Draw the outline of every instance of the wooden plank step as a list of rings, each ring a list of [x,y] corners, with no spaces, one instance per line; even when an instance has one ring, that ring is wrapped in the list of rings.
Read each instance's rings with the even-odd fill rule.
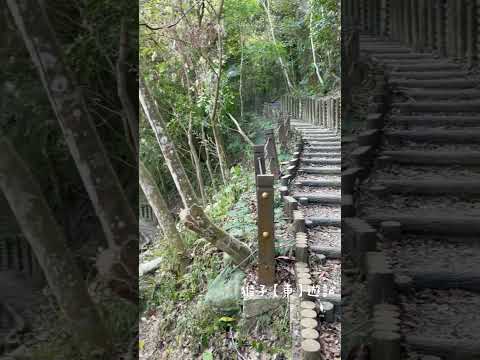
[[[334,218],[314,217],[308,217],[305,219],[305,223],[307,227],[326,226],[341,226],[341,218]]]
[[[403,58],[405,59],[387,58],[382,59],[377,56],[377,60],[383,62],[388,66],[405,65],[413,65],[418,64],[426,66],[431,64],[430,70],[433,68],[438,68],[445,69],[446,64],[453,64],[445,60],[441,61],[429,58],[414,58],[416,59]],[[452,65],[457,65],[453,68],[459,68],[460,65],[454,64]],[[430,68],[424,68],[428,70]]]
[[[335,139],[340,140],[340,135],[336,134],[312,134],[311,132],[307,132],[307,133],[302,134],[302,138],[306,140],[306,139],[311,140],[332,139]]]
[[[475,359],[480,357],[480,344],[477,339],[468,339],[444,337],[436,337],[424,335],[407,335],[405,337],[405,341],[410,348],[418,352],[432,355],[436,355],[444,359]]]
[[[398,80],[396,79],[391,81],[391,83],[397,86],[409,88],[451,88],[459,89],[476,88],[478,81],[470,79],[445,79],[423,80]]]
[[[393,71],[388,74],[393,78],[406,78],[420,80],[429,80],[438,79],[457,78],[470,76],[468,72],[464,70],[458,70],[456,71],[434,71],[436,72],[428,71],[402,71],[404,72],[398,71]]]
[[[382,60],[386,59],[390,60],[406,60],[404,59],[422,61],[426,60],[430,60],[430,61],[434,59],[431,54],[427,53],[401,52],[403,53],[377,53],[373,54],[373,57]]]
[[[317,193],[297,193],[299,194],[294,194],[293,197],[298,200],[298,199],[303,198],[307,198],[309,203],[333,204],[340,204],[341,202],[341,197],[340,193],[337,195],[325,195]]]
[[[354,217],[350,218],[346,218],[343,220],[345,227],[345,231],[350,231],[354,233],[375,233],[376,235],[376,230],[367,222],[364,220],[360,218]]]
[[[336,159],[332,158],[303,158],[300,160],[304,163],[309,164],[331,165],[339,165],[341,164],[341,160],[340,158]]]
[[[331,180],[299,180],[294,183],[298,186],[302,186],[321,187],[340,187],[341,185],[341,179],[333,179]]]
[[[392,104],[392,107],[398,109],[402,112],[416,112],[439,113],[439,112],[446,113],[465,113],[480,112],[480,101],[462,101],[448,102],[422,101],[420,102],[396,103]]]
[[[429,99],[434,101],[443,99],[447,100],[458,99],[464,100],[469,99],[476,99],[480,98],[480,91],[477,89],[440,89],[429,88],[431,89],[410,88],[412,89],[402,89],[402,92],[418,100],[425,100]]]
[[[339,146],[321,146],[313,145],[305,148],[305,150],[312,151],[312,153],[315,152],[339,152],[341,151],[341,147]]]
[[[462,68],[457,64],[450,63],[446,62],[438,62],[424,63],[414,62],[399,64],[392,61],[387,64],[387,67],[395,71],[409,71],[407,72],[414,71],[446,71],[461,70]]]
[[[341,169],[337,167],[333,168],[334,167],[326,167],[322,168],[310,167],[302,167],[297,171],[312,174],[333,175],[340,175],[341,171]]]
[[[404,164],[433,165],[480,165],[480,151],[431,151],[409,150],[403,151],[383,151],[381,155],[388,156],[392,161]]]
[[[479,216],[461,216],[457,215],[453,212],[447,213],[448,212],[434,214],[430,211],[416,211],[410,210],[407,214],[398,212],[392,213],[383,212],[378,214],[371,214],[366,216],[367,221],[373,225],[378,225],[384,221],[395,221],[400,222],[402,226],[402,230],[407,231],[421,233],[425,233],[465,235],[480,235],[480,227]]]
[[[339,152],[305,152],[302,154],[304,158],[315,157],[323,157],[330,158],[341,157],[341,153]]]
[[[472,116],[450,115],[447,116],[443,115],[433,115],[428,114],[424,115],[394,115],[390,117],[390,121],[397,124],[408,125],[413,125],[427,126],[438,125],[436,126],[445,125],[456,125],[460,127],[465,126],[480,126],[480,117],[476,116]]]
[[[335,144],[340,145],[340,141],[341,142],[339,138],[311,138],[309,139],[303,139],[307,142],[313,144],[325,144],[330,145]]]
[[[390,45],[386,46],[369,46],[365,48],[361,49],[361,51],[366,53],[373,54],[397,54],[412,53],[410,49],[399,46],[395,46]]]
[[[341,248],[332,247],[320,246],[316,245],[312,245],[308,247],[311,252],[312,252],[325,255],[328,259],[340,259],[341,257]]]
[[[319,141],[306,141],[307,144],[313,147],[319,147],[326,146],[337,147],[339,150],[340,148],[340,141],[321,142]]]
[[[437,194],[457,194],[480,195],[480,181],[470,180],[383,180],[378,182],[378,186],[385,187],[388,192],[395,193],[406,193],[430,195]]]
[[[424,289],[428,288],[439,289],[460,289],[478,292],[480,292],[480,272],[476,271],[461,272],[457,272],[442,270],[436,271],[408,271],[404,274],[411,278],[411,285],[417,289]]]
[[[387,138],[414,141],[437,143],[471,143],[480,141],[480,129],[471,129],[467,130],[459,129],[432,129],[424,130],[416,129],[414,130],[393,130],[385,131],[384,133]]]

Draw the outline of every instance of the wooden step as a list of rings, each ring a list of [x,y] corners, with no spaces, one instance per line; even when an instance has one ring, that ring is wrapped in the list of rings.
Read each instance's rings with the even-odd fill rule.
[[[304,137],[303,139],[305,142],[314,144],[319,142],[324,143],[326,142],[331,143],[336,143],[340,144],[341,140],[339,137],[330,137],[326,138],[312,137]]]
[[[407,334],[405,337],[405,342],[407,343],[408,347],[420,353],[435,355],[442,359],[476,359],[480,358],[480,344],[476,338],[469,339],[463,338],[454,338],[445,336],[443,337],[423,335],[411,335]]]
[[[406,94],[409,96],[418,100],[428,100],[437,101],[442,99],[447,100],[459,99],[462,100],[472,99],[476,99],[480,98],[480,91],[477,89],[437,89],[432,88],[428,89],[413,88],[409,89],[402,89],[402,93]]]
[[[413,141],[435,143],[465,143],[480,142],[480,129],[470,129],[466,130],[456,129],[432,129],[424,130],[416,129],[414,130],[393,130],[385,131],[384,133],[387,138],[394,139],[399,139],[405,141]]]
[[[473,216],[459,216],[454,212],[446,213],[448,212],[434,214],[432,211],[418,211],[410,210],[407,214],[399,212],[391,213],[384,212],[376,214],[371,214],[366,216],[367,221],[373,225],[378,225],[384,221],[395,221],[400,222],[402,226],[402,230],[407,231],[421,233],[425,233],[467,235],[480,235],[480,226],[479,215]]]
[[[341,257],[341,248],[322,246],[314,245],[310,245],[312,246],[309,246],[309,250],[312,252],[325,255],[328,259],[340,259]]]
[[[315,145],[309,146],[304,149],[313,152],[339,152],[341,151],[341,147],[339,146],[318,146],[316,143]]]
[[[392,161],[404,164],[431,165],[480,165],[480,151],[431,151],[409,150],[403,151],[383,151],[381,155],[388,156]]]
[[[478,85],[478,81],[470,79],[438,79],[434,80],[394,80],[390,82],[395,85],[400,87],[411,88],[436,88],[465,89],[474,88]]]
[[[330,158],[341,157],[341,153],[339,152],[305,152],[301,155],[305,158],[314,157],[321,157]]]
[[[341,182],[340,177],[339,179],[327,180],[300,180],[295,183],[298,186],[302,186],[321,187],[339,187],[341,186]]]
[[[478,292],[480,292],[480,272],[477,271],[459,272],[448,271],[442,270],[436,271],[419,271],[405,272],[405,275],[411,277],[411,285],[417,289],[460,289]]]
[[[292,196],[297,200],[303,198],[307,198],[309,203],[333,204],[340,204],[341,202],[341,197],[340,193],[337,195],[325,195],[317,193],[299,193]]]
[[[404,71],[410,72],[415,71],[447,71],[460,70],[462,69],[459,65],[451,63],[445,62],[434,62],[426,63],[412,62],[400,64],[396,63],[392,61],[387,64],[387,67],[397,72]]]
[[[435,125],[439,126],[442,125],[457,126],[461,127],[466,126],[480,126],[480,119],[478,116],[444,115],[433,115],[427,114],[425,115],[394,115],[390,117],[390,121],[396,124],[408,125],[415,126],[431,126]]]
[[[306,164],[311,164],[330,165],[337,165],[341,164],[341,160],[340,158],[336,159],[328,158],[302,158],[301,161]]]
[[[428,195],[441,194],[452,194],[459,195],[463,194],[470,195],[480,195],[480,181],[470,180],[415,180],[382,180],[378,182],[378,186],[385,187],[388,192],[393,193],[407,193]]]
[[[426,53],[403,52],[402,52],[400,53],[377,53],[373,54],[373,57],[382,60],[409,60],[426,61],[424,60],[430,61],[434,60],[432,54]]]
[[[310,132],[307,133],[302,135],[302,138],[305,139],[313,140],[320,139],[335,139],[340,140],[340,136],[339,135],[329,134],[313,134]]]
[[[434,71],[436,72],[428,71],[393,71],[389,73],[391,78],[404,78],[420,80],[432,80],[436,79],[459,78],[465,78],[469,75],[467,71],[461,70],[456,71]]]
[[[393,46],[389,45],[391,46],[370,46],[367,48],[362,48],[361,51],[364,52],[371,54],[380,54],[378,55],[387,54],[400,54],[411,53],[410,49],[399,46]]]
[[[302,167],[297,171],[312,174],[333,175],[340,175],[341,171],[341,169],[337,167],[334,168],[330,167],[319,168],[317,167]]]
[[[480,101],[462,101],[448,102],[423,101],[419,102],[395,103],[391,107],[399,109],[402,113],[410,112],[419,113],[417,112],[436,113],[465,113],[480,112]]]
[[[341,218],[334,218],[314,217],[306,217],[305,221],[306,227],[325,226],[341,226]]]
[[[315,148],[315,149],[326,148],[334,148],[339,151],[341,151],[341,143],[339,142],[307,142],[305,143],[306,149],[310,149]]]

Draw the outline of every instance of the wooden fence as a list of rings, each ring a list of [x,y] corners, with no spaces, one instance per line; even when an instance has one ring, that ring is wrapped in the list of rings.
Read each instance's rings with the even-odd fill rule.
[[[432,51],[443,57],[465,60],[469,65],[479,64],[480,57],[480,0],[407,0],[403,1],[395,0],[344,0],[342,7],[343,17],[351,22],[355,23],[362,32],[396,40],[419,51]]]
[[[0,271],[14,271],[22,273],[33,280],[34,284],[40,286],[44,285],[45,281],[44,275],[39,263],[28,242],[22,235],[17,235],[11,234],[0,237]]]
[[[339,92],[332,95],[319,98],[307,97],[300,98],[289,95],[284,95],[280,100],[279,113],[287,113],[291,118],[300,120],[324,127],[339,132],[341,129],[341,96]]]

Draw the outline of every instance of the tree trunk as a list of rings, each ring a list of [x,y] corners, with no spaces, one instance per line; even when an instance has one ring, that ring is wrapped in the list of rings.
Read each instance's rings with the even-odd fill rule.
[[[195,168],[196,176],[201,196],[202,203],[205,207],[206,203],[206,195],[203,176],[202,173],[200,160],[193,140],[192,125],[192,114],[190,113],[189,125],[188,130],[187,137],[191,155],[193,160],[193,164]]]
[[[183,210],[180,214],[182,221],[188,229],[192,230],[200,236],[204,238],[217,248],[223,251],[232,257],[233,263],[244,269],[249,265],[252,260],[249,248],[241,242],[237,240],[211,222],[211,221],[206,215],[201,207],[195,205],[191,207]]]
[[[151,174],[141,161],[139,163],[139,178],[141,187],[149,203],[152,208],[159,223],[162,229],[164,236],[174,248],[179,261],[186,258],[186,247],[180,235],[177,230],[175,222],[168,208],[168,206],[161,193]]]
[[[244,117],[244,111],[243,90],[243,74],[244,54],[244,40],[243,35],[241,32],[240,37],[241,53],[240,68],[239,89],[240,112],[240,119],[243,123]]]
[[[266,13],[269,25],[271,35],[274,45],[278,44],[277,43],[275,33],[273,20],[270,11],[270,4],[269,0],[260,0],[263,6]],[[283,59],[279,54],[278,56],[278,60],[283,71],[288,88],[290,92],[293,88],[288,72],[288,70]]]
[[[127,74],[128,70],[126,60],[127,60],[128,40],[128,35],[125,22],[125,19],[122,19],[120,34],[119,53],[116,66],[116,71],[118,92],[118,96],[122,104],[124,113],[127,120],[129,132],[125,135],[130,138],[132,142],[137,156],[139,147],[138,140],[139,135],[138,126],[138,111],[132,102],[127,90]]]
[[[166,133],[166,125],[159,110],[156,102],[150,94],[143,80],[140,78],[139,85],[139,98],[143,111],[155,134],[168,168],[183,202],[184,206],[188,207],[198,202],[198,201],[191,183],[180,160],[174,144],[168,137]]]
[[[312,52],[312,56],[314,65],[316,72],[316,74],[320,84],[323,86],[324,85],[324,81],[320,73],[320,70],[317,63],[316,54],[313,36],[312,30],[313,14],[311,11],[310,16],[310,20],[309,24],[310,24],[309,28],[310,40]],[[310,10],[313,11],[313,10],[314,9]]]
[[[215,145],[220,167],[223,182],[225,185],[228,177],[227,171],[227,167],[222,137],[218,128],[218,120],[220,117],[219,110],[221,79],[222,76],[223,48],[221,32],[223,30],[218,30],[219,61],[219,65],[217,73],[217,79],[216,83],[214,100],[213,105],[213,109],[211,115],[211,121],[212,129],[214,137]]]
[[[216,187],[216,183],[210,160],[210,152],[208,146],[208,140],[205,133],[205,129],[203,124],[202,123],[201,131],[202,141],[205,151],[205,161],[209,175],[211,179],[212,185],[215,190]]]
[[[12,210],[44,273],[50,287],[70,324],[79,348],[87,354],[87,358],[93,358],[96,351],[110,353],[110,343],[107,334],[100,317],[88,293],[86,284],[67,246],[65,237],[45,199],[38,184],[25,163],[18,155],[11,144],[4,138],[0,138],[0,189],[4,194]]]
[[[36,66],[53,109],[59,122],[69,149],[101,224],[109,245],[109,255],[98,260],[104,261],[108,258],[111,263],[98,263],[101,274],[117,294],[136,303],[138,294],[138,221],[126,197],[116,174],[109,160],[103,145],[96,131],[95,125],[89,113],[80,87],[75,83],[72,75],[62,60],[63,56],[42,2],[38,0],[8,0],[7,4],[33,61]]]
[[[202,174],[201,165],[198,153],[194,143],[193,133],[192,128],[193,123],[192,110],[189,113],[189,121],[187,135],[188,144],[189,146],[193,164],[196,172],[197,181],[199,188],[201,196],[202,203],[205,207],[206,203],[206,195],[204,183],[204,179]],[[188,71],[184,71],[188,89],[187,93],[191,108],[194,106],[191,95],[190,96],[191,83],[189,78]]]

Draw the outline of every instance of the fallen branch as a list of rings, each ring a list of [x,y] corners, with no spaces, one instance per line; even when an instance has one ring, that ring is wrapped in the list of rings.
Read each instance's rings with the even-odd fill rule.
[[[204,238],[217,248],[231,256],[232,260],[235,265],[239,265],[241,269],[245,269],[252,260],[247,260],[251,254],[250,250],[246,245],[239,241],[211,222],[211,221],[206,215],[201,207],[197,205],[194,205],[189,208],[183,209],[180,214],[181,220],[187,228]]]
[[[142,276],[152,272],[159,268],[161,264],[161,258],[156,258],[152,260],[145,263],[140,264],[139,269],[139,276]]]
[[[233,121],[236,126],[238,130],[238,131],[249,145],[253,147],[254,145],[254,144],[244,132],[235,118],[229,113],[228,114],[228,115],[232,121]]]

